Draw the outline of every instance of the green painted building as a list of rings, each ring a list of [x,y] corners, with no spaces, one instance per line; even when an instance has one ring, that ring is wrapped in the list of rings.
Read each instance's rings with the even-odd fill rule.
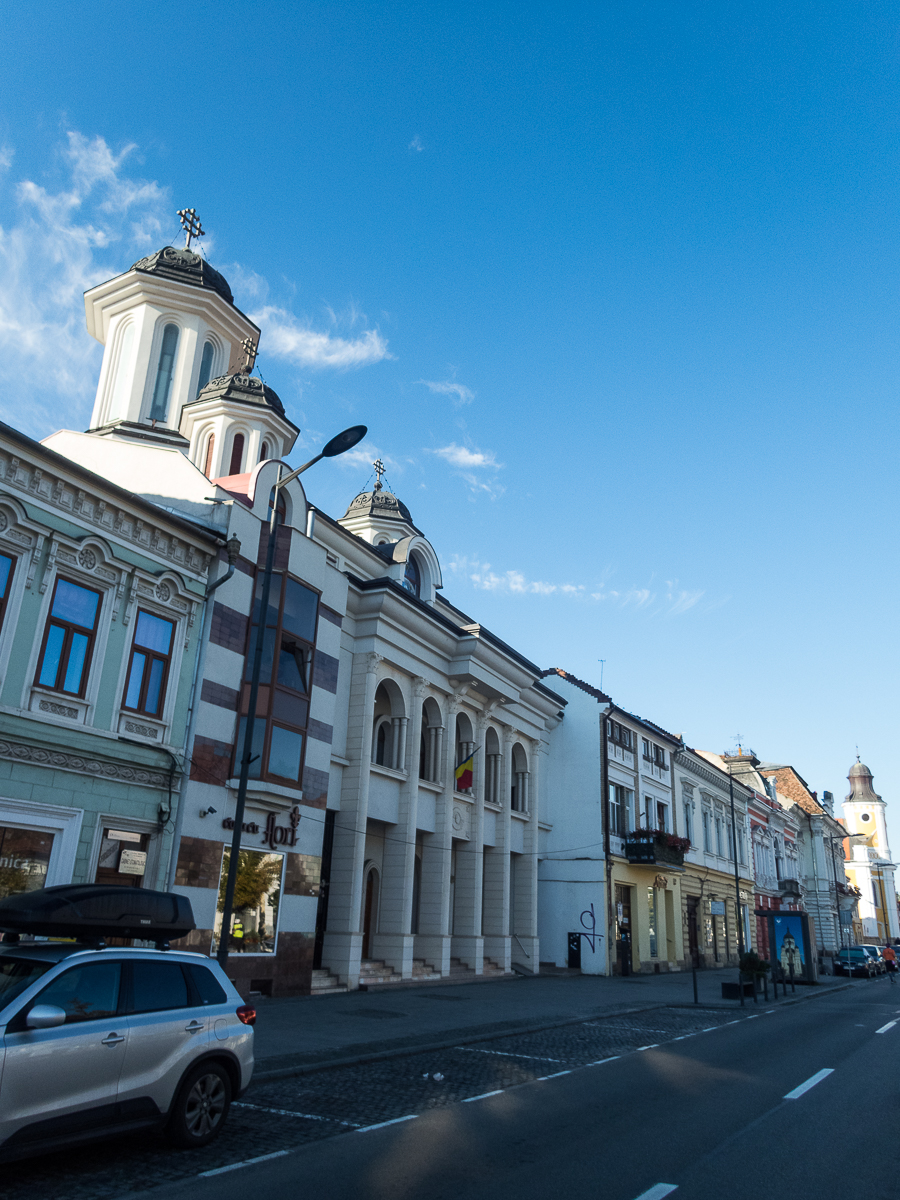
[[[0,895],[61,883],[102,881],[164,889],[170,858],[208,571],[221,548],[223,537],[140,498],[0,423]]]

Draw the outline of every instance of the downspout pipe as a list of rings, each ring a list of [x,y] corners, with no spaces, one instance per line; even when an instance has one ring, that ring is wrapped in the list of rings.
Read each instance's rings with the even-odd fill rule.
[[[213,606],[210,601],[215,591],[233,577],[242,542],[233,534],[225,546],[229,564],[226,573],[207,587],[204,597],[204,608],[200,634],[200,640],[195,658],[186,723],[185,739],[182,754],[184,765],[178,799],[178,803],[167,883],[167,891],[173,888],[177,869],[184,818],[187,785],[190,777],[189,751],[193,742],[197,713],[197,691],[205,662],[213,611]]]
[[[600,722],[601,786],[602,791],[601,804],[607,903],[606,923],[607,935],[606,940],[607,976],[611,976],[613,972],[614,939],[612,935],[614,930],[612,898],[611,861],[611,849],[609,819],[609,788],[607,723],[615,707],[611,703],[605,711],[601,711]]]

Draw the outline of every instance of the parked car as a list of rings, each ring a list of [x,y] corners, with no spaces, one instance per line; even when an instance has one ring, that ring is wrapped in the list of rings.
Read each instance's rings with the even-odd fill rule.
[[[877,973],[877,966],[867,951],[862,947],[842,948],[834,957],[833,962],[834,975],[845,974],[851,976],[874,977]]]
[[[0,899],[0,925],[7,939],[0,946],[0,1162],[118,1133],[161,1129],[175,1145],[187,1148],[205,1146],[221,1132],[231,1104],[248,1086],[252,1074],[255,1009],[245,1004],[217,963],[201,954],[168,950],[168,938],[180,937],[195,926],[189,903],[179,895],[105,885],[66,885]],[[156,949],[107,946],[102,938],[111,935],[156,941]],[[78,937],[82,941],[20,941],[20,937]]]
[[[879,946],[871,944],[862,944],[862,948],[867,951],[874,961],[876,965],[878,974],[883,974],[887,972],[887,964],[882,954]]]

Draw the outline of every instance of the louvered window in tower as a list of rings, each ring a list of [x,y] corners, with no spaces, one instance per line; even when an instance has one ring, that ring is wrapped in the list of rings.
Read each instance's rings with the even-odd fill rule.
[[[167,324],[164,329],[150,415],[151,420],[166,422],[169,398],[174,371],[179,331],[175,324]]]

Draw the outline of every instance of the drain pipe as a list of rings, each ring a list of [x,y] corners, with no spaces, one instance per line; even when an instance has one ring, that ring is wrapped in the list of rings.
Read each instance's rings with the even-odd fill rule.
[[[225,574],[207,587],[204,597],[204,608],[199,643],[195,659],[186,723],[186,730],[183,751],[184,768],[182,774],[167,883],[167,890],[171,890],[174,885],[182,835],[187,787],[190,777],[190,760],[189,753],[193,740],[197,711],[197,691],[205,661],[212,619],[213,607],[210,601],[215,591],[233,577],[242,542],[233,534],[224,547],[230,564]]]

